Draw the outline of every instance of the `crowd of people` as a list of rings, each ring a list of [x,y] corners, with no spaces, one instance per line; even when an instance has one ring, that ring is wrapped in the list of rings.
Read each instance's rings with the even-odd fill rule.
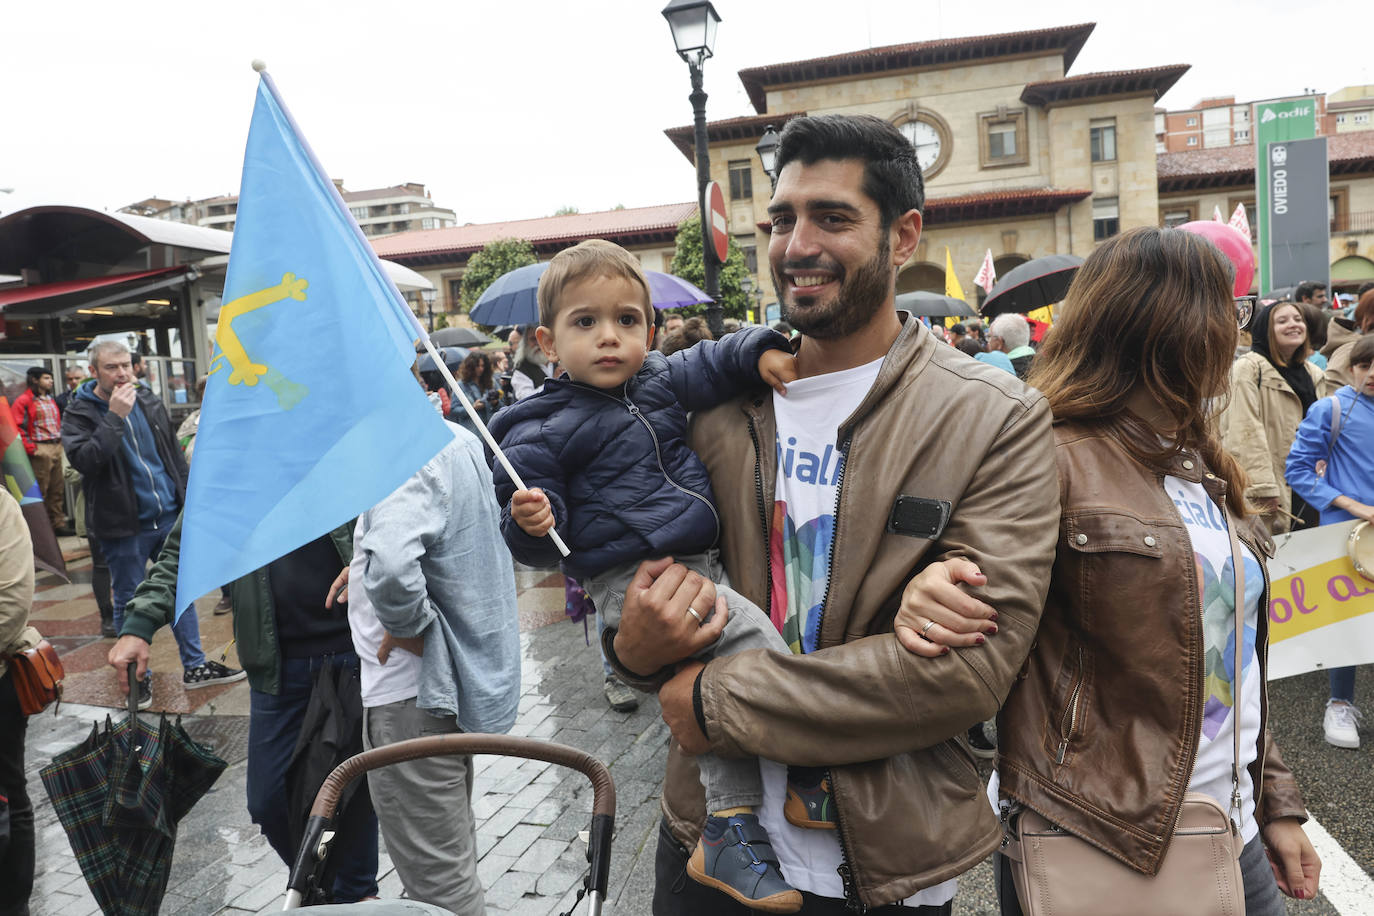
[[[1150,876],[1215,865],[1191,861],[1174,828],[1192,798],[1210,798],[1232,832],[1245,913],[1273,916],[1318,893],[1321,864],[1302,827],[1307,815],[1298,783],[1270,737],[1265,687],[1272,536],[1300,527],[1374,517],[1374,289],[1362,291],[1352,317],[1334,316],[1318,283],[1258,308],[1233,289],[1239,268],[1203,236],[1183,229],[1133,228],[1100,244],[1084,262],[1043,341],[1021,314],[934,326],[894,308],[896,274],[920,244],[925,186],[910,142],[887,122],[864,116],[795,117],[780,134],[768,256],[784,319],[772,328],[733,325],[716,341],[703,319],[656,311],[637,259],[613,243],[591,240],[557,254],[539,283],[539,323],[510,331],[510,354],[472,351],[456,379],[524,485],[494,459],[440,374],[416,371],[417,381],[450,424],[454,442],[364,516],[227,586],[242,673],[203,659],[192,612],[176,615],[175,583],[187,462],[160,401],[134,384],[128,350],[105,342],[92,348],[90,374],[49,410],[51,375],[34,381],[25,448],[58,442],[82,480],[85,522],[109,567],[115,670],[134,663],[145,686],[149,642],[166,626],[180,642],[187,687],[247,676],[251,699],[247,808],[285,864],[296,856],[283,772],[320,678],[356,678],[364,748],[429,734],[510,729],[521,681],[513,563],[562,568],[570,604],[595,613],[607,703],[623,712],[654,691],[672,736],[654,864],[654,913],[950,913],[961,873],[994,854],[1001,912],[1018,915],[1027,901],[1017,825],[1033,813],[1104,854],[1096,867]],[[484,910],[471,801],[472,760],[444,758],[374,771],[344,814],[329,894],[342,902],[375,896],[379,830],[409,895],[466,916]],[[1359,747],[1354,669],[1334,669],[1322,729],[1331,745]],[[16,570],[0,594],[0,645],[18,633],[32,570]],[[950,404],[979,419],[950,436]],[[993,781],[983,784],[973,758],[996,754]],[[0,717],[13,718],[9,683],[0,673]],[[11,798],[12,835],[22,837],[23,805]],[[5,876],[33,870],[10,850]],[[0,513],[6,545],[18,528]],[[996,718],[996,748],[981,727]],[[8,900],[25,885],[0,881]]]

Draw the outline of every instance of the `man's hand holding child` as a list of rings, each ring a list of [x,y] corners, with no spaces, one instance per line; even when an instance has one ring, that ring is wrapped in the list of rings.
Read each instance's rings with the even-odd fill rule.
[[[769,349],[759,359],[758,368],[759,374],[763,381],[781,395],[786,395],[786,383],[798,379],[795,356],[791,352],[775,349]]]
[[[511,507],[511,516],[518,526],[526,533],[532,536],[544,536],[554,525],[554,517],[550,503],[546,495],[538,487],[526,490],[516,490],[512,496]]]

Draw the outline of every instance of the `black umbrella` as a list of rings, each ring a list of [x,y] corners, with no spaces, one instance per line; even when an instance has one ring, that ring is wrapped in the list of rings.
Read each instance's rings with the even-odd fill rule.
[[[491,342],[491,338],[473,329],[464,327],[444,327],[430,334],[431,341],[437,346],[480,347]]]
[[[105,914],[124,916],[156,915],[168,884],[178,823],[212,785],[228,764],[190,738],[178,720],[174,725],[162,714],[156,727],[137,717],[137,688],[130,664],[130,717],[115,727],[107,716],[103,732],[97,722],[87,740],[58,756],[39,774],[95,899]]]
[[[437,349],[443,359],[445,365],[452,371],[456,371],[463,361],[469,354],[469,350],[458,347],[438,347]],[[418,368],[419,372],[438,371],[434,358],[426,352],[419,355]]]
[[[896,307],[918,317],[976,317],[976,311],[965,301],[954,297],[932,292],[919,291],[896,295]]]
[[[358,671],[354,666],[324,664],[317,674],[293,756],[286,772],[287,806],[292,848],[299,848],[315,797],[328,774],[343,761],[363,751],[361,685]],[[350,833],[366,829],[372,811],[370,797],[364,780],[350,785],[339,799],[339,830]],[[337,861],[332,859],[327,864],[318,890],[319,898],[310,902],[328,902],[323,893],[332,888]]]
[[[997,281],[981,308],[982,315],[990,318],[1003,313],[1024,313],[1062,301],[1083,258],[1072,255],[1055,254],[1034,259],[1014,268]]]

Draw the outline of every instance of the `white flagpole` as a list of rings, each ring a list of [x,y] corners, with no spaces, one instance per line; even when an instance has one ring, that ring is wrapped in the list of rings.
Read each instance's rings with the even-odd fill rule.
[[[486,427],[481,418],[449,370],[442,357],[433,344],[427,332],[410,309],[406,309],[413,326],[417,331],[426,351],[434,360],[438,370],[458,398],[486,444],[490,448],[517,488],[527,489],[524,483]],[[569,549],[553,527],[547,533],[564,558],[570,555]]]

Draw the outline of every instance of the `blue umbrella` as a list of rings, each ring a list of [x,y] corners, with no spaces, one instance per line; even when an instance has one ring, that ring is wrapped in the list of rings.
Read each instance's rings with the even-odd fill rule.
[[[484,291],[470,311],[472,321],[486,326],[503,325],[535,325],[539,323],[536,294],[540,278],[549,265],[545,262],[515,269],[500,276]],[[673,275],[646,269],[653,306],[657,308],[668,309],[712,301],[705,293],[690,283]]]

